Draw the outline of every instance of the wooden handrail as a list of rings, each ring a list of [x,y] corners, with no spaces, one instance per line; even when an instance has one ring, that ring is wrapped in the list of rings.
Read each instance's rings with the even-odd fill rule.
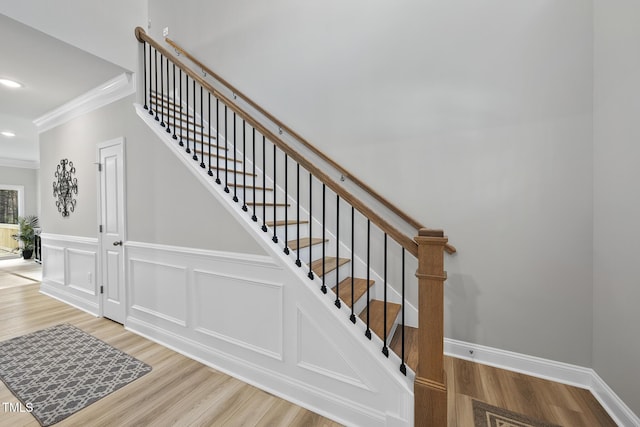
[[[179,54],[184,56],[200,68],[207,74],[213,77],[242,99],[249,105],[285,132],[292,136],[316,155],[329,164],[346,178],[352,181],[388,209],[416,229],[416,231],[427,228],[397,207],[365,183],[352,174],[292,129],[268,112],[246,95],[185,50],[174,41],[165,37],[165,41],[176,50]],[[444,250],[451,254],[455,253],[457,248],[447,243]]]
[[[281,149],[285,153],[356,209],[360,212],[391,237],[414,256],[418,257],[418,245],[415,240],[403,233],[384,219],[356,197],[345,189],[310,161],[301,155],[279,137],[266,128],[223,94],[216,89],[202,77],[188,67],[164,47],[147,35],[144,29],[138,26],[135,30],[136,39],[140,42],[147,42],[159,52],[178,66],[189,76],[213,95],[219,99],[244,120]]]

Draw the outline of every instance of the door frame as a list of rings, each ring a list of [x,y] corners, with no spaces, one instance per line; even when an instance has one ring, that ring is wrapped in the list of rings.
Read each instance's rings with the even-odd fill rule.
[[[122,169],[123,191],[122,197],[123,201],[121,208],[123,211],[122,238],[124,243],[122,247],[123,254],[120,269],[122,276],[123,286],[125,291],[122,296],[123,302],[125,309],[125,319],[123,319],[123,325],[128,313],[127,300],[128,291],[127,280],[127,271],[126,267],[127,251],[126,245],[127,237],[127,208],[126,210],[127,196],[126,155],[126,141],[125,137],[119,137],[96,144],[96,173],[97,177],[96,181],[97,195],[97,224],[98,246],[97,269],[96,291],[98,297],[99,311],[99,316],[104,318],[104,294],[100,292],[100,287],[105,286],[103,272],[103,245],[104,243],[103,234],[100,229],[102,222],[102,179],[100,157],[100,150],[112,146],[120,145],[122,152]]]

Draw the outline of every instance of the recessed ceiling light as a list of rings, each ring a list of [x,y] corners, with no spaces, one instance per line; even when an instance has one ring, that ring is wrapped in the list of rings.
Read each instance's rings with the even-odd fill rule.
[[[0,84],[2,84],[7,87],[12,88],[18,88],[22,87],[22,84],[12,80],[4,78],[0,78]]]
[[[1,134],[6,137],[14,137],[15,135],[15,133],[10,131],[4,131],[0,132],[0,134]]]

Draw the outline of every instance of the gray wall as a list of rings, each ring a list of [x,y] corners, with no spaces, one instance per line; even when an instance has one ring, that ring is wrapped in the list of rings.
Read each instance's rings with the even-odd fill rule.
[[[39,193],[38,170],[34,169],[0,166],[0,184],[13,185],[19,185],[24,186],[24,208],[25,210],[22,215],[39,215],[39,210],[38,201]]]
[[[640,97],[640,54],[637,48],[640,44],[640,27],[637,20],[640,15],[640,2],[595,0],[594,4],[595,32],[594,185],[595,189],[594,206],[594,325],[593,366],[596,371],[630,407],[636,414],[640,414],[639,372],[640,348],[638,329],[640,322],[640,282],[640,265],[638,258],[640,251],[640,228],[637,223],[640,216],[640,169],[637,164],[640,157]]]
[[[179,246],[246,253],[264,253],[256,242],[184,167],[156,136],[137,116],[132,105],[135,97],[132,96],[84,115],[40,135],[41,171],[41,183],[45,189],[50,187],[57,164],[63,157],[73,161],[77,171],[78,190],[76,211],[64,219],[55,207],[55,201],[49,193],[43,192],[41,221],[44,231],[48,233],[88,237],[96,237],[98,224],[97,209],[98,198],[97,191],[96,144],[120,137],[126,138],[125,146],[128,240]]]
[[[329,1],[316,4],[287,0],[269,2],[188,0],[178,3],[168,0],[149,0],[150,34],[160,40],[163,27],[169,27],[169,36],[409,214],[431,227],[443,227],[460,253],[448,259],[446,336],[458,339],[585,366],[591,366],[592,332],[592,196],[592,4],[583,0],[520,2],[489,0],[387,2],[381,0]]]

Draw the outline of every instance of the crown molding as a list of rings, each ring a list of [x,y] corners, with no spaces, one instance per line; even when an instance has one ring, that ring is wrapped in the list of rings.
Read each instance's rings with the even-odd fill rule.
[[[25,160],[6,158],[0,158],[0,167],[24,168],[27,169],[39,169],[40,165],[39,161]]]
[[[33,122],[37,128],[39,133],[46,131],[65,123],[79,116],[90,112],[135,93],[136,89],[135,80],[135,76],[131,73],[123,73],[118,76],[104,83],[80,96],[37,118]]]

